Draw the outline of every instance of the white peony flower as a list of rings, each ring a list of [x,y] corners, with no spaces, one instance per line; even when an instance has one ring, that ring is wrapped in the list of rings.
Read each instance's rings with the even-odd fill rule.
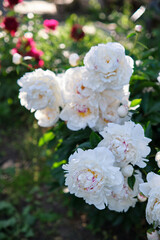
[[[63,168],[66,172],[66,178],[65,185],[68,186],[69,190],[71,194],[75,194],[75,196],[82,198],[89,204],[94,204],[96,208],[100,209],[104,209],[108,204],[107,199],[113,190],[116,190],[117,188],[121,189],[123,184],[123,177],[118,167],[113,166],[115,161],[113,155],[107,148],[103,147],[99,147],[92,150],[88,150],[84,151],[80,149],[72,155],[71,155],[69,159],[69,163],[63,166]]]
[[[124,125],[120,125],[112,123],[108,123],[108,127],[107,127],[100,133],[103,137],[104,138],[99,144],[99,146],[104,146],[109,148],[110,150],[114,155],[118,166],[123,167],[131,163],[133,166],[136,165],[142,168],[146,166],[145,160],[146,161],[147,161],[146,157],[150,152],[150,147],[146,145],[152,140],[144,136],[144,131],[141,125],[139,124],[136,125],[135,123],[130,121],[131,122],[125,122],[125,124]]]
[[[146,217],[147,221],[149,224],[153,224],[154,222],[155,227],[159,226],[160,228],[160,175],[151,172],[147,174],[147,181],[146,183],[140,184],[140,190],[147,198],[148,196],[148,201],[146,209]]]
[[[101,81],[105,83],[105,89],[119,89],[123,87],[125,85],[129,83],[131,75],[132,75],[133,64],[133,60],[130,56],[125,56],[125,50],[123,46],[121,45],[122,44],[109,42],[110,43],[104,44],[100,44],[97,46],[92,47],[85,57],[84,60],[85,67],[90,71],[92,75],[95,75],[95,77],[88,77],[88,82],[90,79],[91,83],[90,85],[96,83],[96,86],[98,86],[98,82],[102,82]],[[97,73],[99,74],[94,74]]]
[[[112,191],[111,195],[107,197],[108,203],[108,207],[111,211],[112,210],[119,212],[126,212],[131,207],[135,207],[136,201],[137,203],[137,198],[136,198],[139,192],[139,184],[143,182],[142,177],[140,172],[136,172],[139,174],[135,174],[135,179],[136,179],[133,190],[129,187],[127,178],[124,178],[124,182],[123,187],[121,190],[117,191]]]
[[[22,57],[19,53],[15,53],[13,56],[12,61],[14,64],[19,65],[22,61]]]
[[[87,126],[90,126],[88,127],[92,128],[95,126],[99,116],[99,112],[97,108],[95,108],[89,104],[88,103],[87,101],[80,101],[82,102],[77,102],[69,104],[66,105],[63,109],[60,114],[60,118],[65,121],[67,122],[67,127],[72,130],[75,131],[82,129],[83,129]]]
[[[76,53],[72,53],[69,57],[69,62],[72,67],[73,65],[73,67],[78,65],[78,62],[80,58],[78,54]]]
[[[35,113],[35,117],[38,121],[38,125],[42,127],[50,127],[54,126],[57,121],[58,121],[59,117],[59,109],[58,107],[56,108],[46,108],[41,110],[37,110]]]
[[[63,96],[65,103],[70,103],[76,99],[79,101],[85,97],[89,97],[96,94],[90,89],[83,86],[83,74],[85,70],[85,68],[83,67],[74,67],[76,68],[71,68],[66,71],[62,76],[61,81],[62,82],[61,85],[63,85]]]
[[[147,175],[147,182],[144,183],[140,185],[140,191],[147,197],[149,197],[151,192],[151,190],[153,190],[159,188],[160,188],[160,175],[156,174],[152,172],[149,172]]]
[[[52,108],[63,105],[62,104],[62,102],[60,90],[57,82],[56,75],[52,72],[48,70],[45,71],[41,69],[36,69],[34,72],[26,73],[23,77],[19,79],[17,83],[21,87],[20,91],[19,96],[21,103],[21,105],[26,107],[27,109],[32,111],[44,109],[48,107]]]
[[[153,224],[154,222],[155,227],[159,226],[160,228],[160,193],[159,188],[157,188],[151,191],[149,196],[147,205],[146,210],[146,219],[149,224]]]
[[[86,127],[87,125],[96,130],[102,130],[106,126],[108,122],[124,123],[124,121],[131,119],[127,116],[123,119],[119,117],[117,110],[121,103],[125,99],[125,104],[128,105],[128,100],[129,94],[128,89],[112,90],[105,90],[101,92],[97,92],[92,90],[91,88],[85,87],[86,78],[84,78],[84,72],[86,72],[85,67],[78,67],[74,68],[69,68],[61,77],[60,81],[61,87],[63,94],[63,98],[66,105],[62,112],[60,116],[62,120],[67,121],[67,124],[70,129],[75,130]],[[79,114],[81,113],[87,113],[85,114]]]

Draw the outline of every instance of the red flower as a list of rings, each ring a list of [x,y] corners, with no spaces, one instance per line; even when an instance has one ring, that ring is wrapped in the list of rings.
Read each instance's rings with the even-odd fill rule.
[[[16,48],[13,48],[11,52],[12,52],[12,54],[16,53],[16,52],[22,55],[23,56],[29,56],[35,59],[35,63],[36,62],[34,66],[35,68],[42,67],[44,66],[44,62],[41,58],[41,57],[43,54],[43,52],[42,51],[37,49],[36,46],[36,45],[35,41],[31,38],[21,37],[23,38],[19,38],[17,44],[16,43]]]
[[[17,31],[19,24],[16,19],[15,17],[6,17],[2,20],[4,21],[1,23],[2,28],[3,28],[8,31],[10,32],[11,36],[14,36],[16,31]]]
[[[72,38],[76,41],[78,41],[82,39],[85,35],[85,34],[83,30],[81,25],[79,24],[74,24],[72,27],[71,32],[71,36],[70,34],[71,38]]]
[[[58,21],[54,19],[49,19],[51,20],[45,19],[47,20],[44,20],[43,24],[46,29],[48,29],[55,30],[59,23]]]
[[[23,2],[23,0],[4,0],[3,3],[4,7],[11,8],[12,8],[17,4]]]

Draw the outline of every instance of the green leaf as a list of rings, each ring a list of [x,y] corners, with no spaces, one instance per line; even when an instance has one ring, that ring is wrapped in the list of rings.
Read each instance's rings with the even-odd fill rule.
[[[140,42],[138,42],[140,41],[136,42],[144,48],[148,50],[148,47]]]
[[[97,133],[93,132],[90,134],[90,138],[89,138],[92,148],[98,147],[97,146],[98,144],[101,140],[101,138]]]
[[[38,145],[40,147],[44,145],[46,143],[54,139],[55,136],[53,132],[48,132],[44,134],[43,137],[40,138]]]
[[[127,37],[127,39],[136,35],[136,33],[134,32],[132,33],[130,33]]]
[[[134,107],[140,104],[142,100],[143,99],[135,99],[133,100],[132,101],[130,107]]]
[[[135,182],[135,176],[133,175],[130,177],[128,177],[128,183],[129,187],[133,190]]]
[[[80,148],[84,150],[89,149],[92,147],[90,142],[89,141],[85,142],[81,144],[80,143],[76,149],[76,151],[79,147]]]
[[[53,169],[60,167],[61,165],[66,163],[66,160],[63,160],[59,162],[54,162],[52,166],[52,170]]]
[[[154,228],[150,228],[146,231],[150,234],[156,230]]]
[[[145,131],[145,136],[149,138],[152,138],[152,128],[150,120],[148,123],[147,121],[147,125]]]
[[[17,221],[15,217],[13,217],[7,220],[1,220],[0,223],[0,229],[4,229],[15,225],[17,224]]]

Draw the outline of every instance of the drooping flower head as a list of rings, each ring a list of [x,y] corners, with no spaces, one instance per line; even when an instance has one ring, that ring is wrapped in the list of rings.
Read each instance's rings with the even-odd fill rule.
[[[4,17],[4,18],[1,24],[2,28],[3,28],[8,31],[11,35],[12,36],[14,36],[18,28],[19,24],[15,17]]]
[[[26,107],[27,109],[32,111],[45,109],[46,108],[59,108],[62,104],[61,94],[60,91],[55,74],[52,72],[48,70],[45,71],[41,69],[38,69],[33,72],[27,73],[21,78],[18,81],[18,85],[21,87],[19,95],[20,101],[21,101],[21,105]]]
[[[139,124],[135,124],[134,122],[128,121],[130,122],[125,122],[125,124],[124,125],[120,125],[112,123],[109,123],[107,127],[100,133],[103,137],[104,138],[99,144],[99,146],[104,146],[109,148],[110,150],[114,155],[118,166],[123,167],[129,164],[136,165],[142,168],[146,166],[145,160],[146,161],[147,161],[146,157],[150,152],[150,148],[147,144],[152,140],[144,136],[144,131],[141,125]]]
[[[44,20],[43,24],[46,29],[49,30],[50,29],[51,30],[55,30],[57,27],[59,23],[57,20],[53,19],[48,19]]]
[[[17,4],[23,2],[23,0],[4,0],[3,3],[4,7],[8,8],[12,8]]]
[[[95,73],[96,73],[95,78],[90,78],[90,82],[91,80],[93,85],[95,81],[96,83],[97,84],[102,81],[105,83],[105,87],[109,89],[119,89],[123,87],[124,85],[129,84],[130,78],[132,74],[133,62],[132,58],[128,56],[125,55],[125,51],[124,47],[120,44],[115,42],[110,42],[106,44],[100,44],[97,46],[92,47],[86,55],[84,59],[84,64],[88,70],[89,71]]]
[[[84,38],[85,34],[83,30],[81,25],[79,24],[74,24],[72,27],[70,36],[72,36],[70,37],[76,41],[78,41]]]
[[[114,164],[114,157],[112,153],[108,149],[104,147],[99,147],[92,150],[88,150],[84,151],[80,149],[72,155],[71,155],[69,159],[69,163],[63,166],[63,168],[66,172],[66,178],[65,185],[68,186],[70,193],[80,198],[82,198],[89,204],[94,204],[96,208],[100,209],[104,209],[108,203],[107,198],[113,190],[117,188],[121,189],[123,182],[123,177],[118,167],[113,166]]]
[[[148,196],[148,201],[146,209],[146,217],[147,221],[149,224],[153,224],[154,222],[155,227],[159,226],[160,228],[160,175],[151,172],[147,174],[147,182],[140,184],[140,190],[147,198]]]

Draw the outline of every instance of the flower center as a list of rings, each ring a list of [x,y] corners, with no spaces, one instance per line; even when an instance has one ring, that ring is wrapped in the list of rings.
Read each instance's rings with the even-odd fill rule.
[[[82,92],[85,88],[82,84],[80,88],[82,90]],[[77,92],[76,90],[77,94],[81,94],[79,90],[78,89],[77,87]]]
[[[79,106],[77,109],[78,111],[78,115],[81,117],[85,117],[91,114],[91,112],[89,108],[84,105],[81,105],[83,106]]]
[[[102,181],[103,177],[97,175],[99,174],[95,171],[90,170],[92,169],[85,169],[81,171],[80,171],[77,178],[78,187],[84,190],[85,191],[91,191],[96,188],[95,187],[99,186],[101,181]]]

